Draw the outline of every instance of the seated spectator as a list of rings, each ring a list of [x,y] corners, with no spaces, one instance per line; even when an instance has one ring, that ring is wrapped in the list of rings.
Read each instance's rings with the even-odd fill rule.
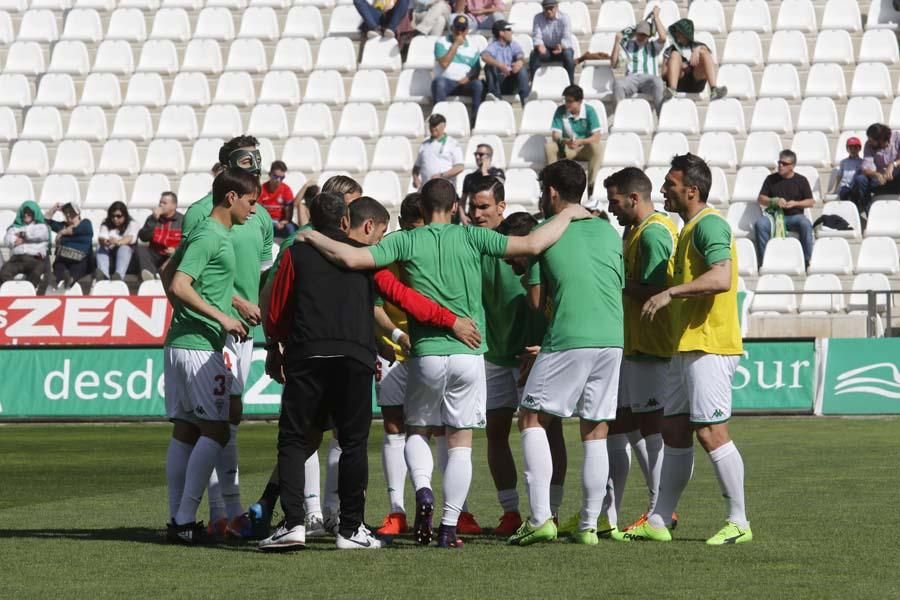
[[[617,68],[620,55],[625,53],[626,65],[626,74],[624,78],[616,78],[614,85],[614,94],[617,103],[626,98],[639,94],[648,94],[652,96],[654,105],[658,113],[663,100],[664,84],[659,72],[659,61],[667,39],[664,26],[659,16],[659,7],[656,6],[652,14],[658,34],[657,39],[651,40],[653,30],[649,21],[642,21],[636,28],[616,34],[614,46],[610,60],[612,68]]]
[[[589,162],[588,176],[589,192],[593,187],[594,179],[601,166],[602,154],[600,142],[601,132],[601,124],[595,109],[584,102],[583,89],[576,85],[570,85],[563,90],[564,103],[555,110],[551,125],[551,140],[545,144],[545,156],[547,165],[565,158],[572,160]]]
[[[860,173],[854,178],[850,198],[856,205],[863,220],[867,220],[867,214],[874,195],[881,194],[900,194],[900,138],[900,131],[893,131],[886,125],[877,123],[870,126],[866,131],[867,141],[863,149],[863,162]]]
[[[271,164],[269,171],[269,180],[261,186],[261,190],[257,202],[268,211],[272,219],[274,230],[274,238],[285,238],[291,236],[297,230],[297,226],[293,223],[294,194],[290,187],[284,182],[287,170],[287,165],[283,161],[277,160]]]
[[[469,26],[470,30],[490,30],[495,22],[503,20],[505,7],[503,0],[456,0],[454,4],[454,18],[458,13],[466,16],[469,20]]]
[[[19,208],[14,221],[7,230],[4,243],[11,249],[11,255],[9,259],[0,270],[0,283],[12,280],[21,273],[36,289],[45,270],[45,260],[48,255],[49,245],[49,229],[37,204],[30,200],[24,202]]]
[[[158,205],[147,219],[138,233],[138,239],[143,242],[148,242],[147,246],[138,245],[136,252],[141,273],[141,280],[146,281],[156,278],[164,263],[174,254],[182,239],[182,227],[183,215],[177,211],[177,196],[174,192],[168,191],[161,195]]]
[[[863,164],[863,159],[860,155],[862,144],[860,139],[856,137],[849,137],[846,142],[846,148],[848,156],[842,159],[837,170],[837,176],[834,180],[837,194],[840,200],[850,200],[852,191],[853,181],[860,172]]]
[[[106,218],[101,225],[98,237],[97,270],[94,277],[99,280],[110,279],[123,281],[134,253],[134,249],[137,243],[140,225],[131,218],[124,203],[120,201],[115,201],[110,205]],[[111,263],[115,265],[115,271],[110,278],[110,267]]]
[[[534,98],[530,86],[529,73],[524,67],[524,53],[520,45],[513,40],[512,26],[502,19],[494,23],[492,30],[494,39],[480,55],[485,64],[485,73],[487,92],[486,100],[498,100],[502,95],[517,93],[523,105],[529,100]]]
[[[532,35],[534,47],[531,54],[529,68],[532,80],[539,67],[551,63],[561,63],[567,72],[570,84],[574,84],[574,45],[570,19],[566,14],[560,13],[558,4],[558,0],[542,0],[542,11],[534,16]]]
[[[467,37],[469,23],[465,16],[459,15],[453,19],[451,32],[446,36],[439,38],[435,43],[435,54],[436,62],[431,89],[434,103],[446,100],[449,95],[472,96],[472,108],[470,120],[473,125],[483,96],[483,84],[479,78],[480,70],[480,54],[474,43],[470,43]]]
[[[796,154],[790,150],[783,150],[779,156],[777,172],[769,175],[764,181],[759,196],[758,201],[763,210],[764,214],[754,225],[758,258],[758,263],[762,266],[765,249],[771,237],[785,237],[787,231],[798,232],[806,263],[808,267],[813,247],[813,225],[804,213],[804,209],[814,206],[813,194],[808,181],[803,175],[794,172],[796,161]]]
[[[381,35],[387,38],[394,38],[397,34],[397,28],[409,11],[409,0],[376,0],[371,4],[366,0],[353,0],[353,4],[363,20],[360,29],[368,39],[374,39]]]
[[[316,195],[320,193],[320,187],[313,181],[308,181],[297,194],[294,202],[297,209],[297,222],[301,228],[308,224],[310,220],[308,204]]]
[[[413,9],[411,23],[416,32],[422,35],[429,35],[438,36],[444,34],[450,14],[450,4],[445,0],[415,0],[413,4]]]
[[[56,244],[56,258],[53,265],[53,269],[58,291],[64,291],[70,288],[80,279],[91,272],[93,229],[91,222],[81,218],[79,207],[73,203],[67,203],[61,206],[57,202],[44,215],[47,222],[53,232],[57,233]],[[58,210],[62,211],[65,221],[59,221],[50,219]]]
[[[463,180],[461,198],[459,203],[461,220],[468,220],[468,201],[472,190],[477,183],[485,179],[492,178],[496,179],[503,183],[505,182],[505,174],[503,170],[497,167],[492,166],[493,148],[487,144],[479,144],[475,151],[476,169],[472,172],[466,175]]]
[[[458,174],[462,172],[464,163],[461,149],[455,139],[445,134],[446,124],[445,116],[438,114],[432,114],[428,121],[430,137],[424,141],[420,147],[412,172],[412,184],[418,191],[424,183],[432,179],[446,179],[452,181]]]
[[[727,96],[727,87],[717,87],[717,66],[710,50],[705,44],[694,40],[694,23],[689,19],[681,19],[668,28],[671,44],[664,51],[664,63],[663,76],[668,85],[664,93],[665,100],[674,96],[676,92],[700,94],[709,82],[711,90],[710,95],[712,101]]]

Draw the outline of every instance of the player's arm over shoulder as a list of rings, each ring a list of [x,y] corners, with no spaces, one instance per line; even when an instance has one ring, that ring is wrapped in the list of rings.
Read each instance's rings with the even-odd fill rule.
[[[473,245],[481,254],[498,258],[500,258],[504,256],[511,239],[492,230],[483,227],[469,226],[464,226],[468,238]]]

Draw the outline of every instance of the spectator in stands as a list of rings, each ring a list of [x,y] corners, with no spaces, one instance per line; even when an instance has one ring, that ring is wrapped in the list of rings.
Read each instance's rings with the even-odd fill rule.
[[[297,209],[297,222],[300,227],[307,225],[310,219],[309,215],[308,202],[312,200],[320,191],[319,185],[312,181],[308,181],[297,194],[294,202]]]
[[[445,0],[415,0],[413,5],[412,20],[412,25],[416,32],[422,35],[429,35],[438,36],[444,34],[450,14],[450,4]]]
[[[869,126],[866,132],[867,141],[863,149],[863,162],[860,173],[854,178],[850,198],[856,205],[863,220],[867,219],[867,214],[874,195],[881,194],[900,194],[900,138],[900,131],[893,131],[886,125],[877,123]]]
[[[841,160],[834,179],[835,190],[840,200],[850,200],[851,196],[854,178],[860,173],[863,163],[863,159],[860,155],[862,144],[860,139],[856,137],[849,137],[846,142],[846,149],[849,155]]]
[[[93,227],[89,220],[81,218],[79,205],[70,202],[61,206],[57,202],[44,215],[51,230],[57,233],[56,244],[56,258],[53,265],[53,270],[58,290],[63,291],[70,288],[80,279],[91,272]],[[60,209],[65,220],[59,221],[50,218]]]
[[[461,149],[455,139],[445,133],[446,125],[446,118],[440,114],[432,114],[428,121],[430,137],[424,141],[420,147],[412,172],[412,182],[415,189],[420,189],[428,181],[432,179],[447,179],[451,181],[462,171],[464,162]]]
[[[460,207],[460,218],[466,221],[468,220],[467,204],[471,191],[478,182],[488,178],[493,178],[499,180],[501,184],[505,182],[505,174],[503,169],[492,166],[493,148],[487,144],[479,144],[476,148],[475,153],[476,169],[472,172],[466,175],[463,180],[461,199],[459,203]]]
[[[493,24],[504,19],[504,14],[505,6],[503,0],[455,0],[454,5],[454,18],[457,14],[461,14],[467,17],[469,21],[469,29],[474,30],[480,29],[485,30],[492,29]]]
[[[762,265],[765,249],[771,237],[785,237],[787,231],[798,232],[806,263],[808,267],[813,247],[813,225],[804,213],[804,209],[814,206],[813,194],[809,183],[805,176],[794,172],[797,159],[796,154],[790,150],[783,150],[779,156],[777,172],[769,175],[764,181],[759,196],[758,201],[765,214],[755,223],[756,244],[759,264]]]
[[[601,132],[601,125],[598,115],[593,107],[584,102],[584,94],[582,88],[576,85],[570,85],[563,90],[564,104],[556,109],[551,124],[551,139],[545,145],[545,157],[548,165],[565,158],[578,161],[585,161],[589,163],[588,176],[589,188],[593,188],[594,179],[601,165],[602,155],[600,142]]]
[[[659,72],[659,61],[667,40],[665,29],[659,15],[659,6],[653,8],[652,16],[658,35],[657,39],[651,39],[653,29],[649,21],[643,21],[631,30],[616,34],[613,51],[610,60],[612,68],[617,68],[620,55],[625,53],[626,65],[626,74],[624,78],[616,78],[614,85],[615,98],[617,103],[626,98],[639,94],[650,94],[653,98],[653,103],[658,113],[662,104],[665,86]]]
[[[173,191],[162,192],[158,205],[147,219],[138,233],[138,239],[143,242],[148,242],[147,246],[138,245],[136,252],[141,273],[141,280],[146,281],[156,278],[163,264],[174,254],[182,239],[182,228],[183,214],[177,211],[177,196]]]
[[[117,280],[124,280],[137,243],[140,226],[130,215],[125,204],[120,201],[115,201],[109,206],[106,219],[102,222],[98,236],[97,269],[95,275],[96,280],[112,279]],[[111,262],[116,266],[111,278],[110,273]]]
[[[668,30],[671,43],[664,51],[664,63],[663,76],[667,83],[664,93],[664,100],[668,100],[678,92],[697,94],[701,93],[709,82],[711,90],[710,95],[712,100],[720,99],[727,94],[727,87],[717,85],[717,66],[708,45],[694,40],[694,23],[689,19],[681,19],[670,26]]]
[[[549,63],[561,62],[567,72],[570,84],[574,84],[574,45],[569,16],[559,12],[558,0],[542,0],[542,11],[534,16],[532,35],[534,48],[531,54],[529,68],[532,79],[538,68]]]
[[[469,23],[465,15],[457,15],[451,22],[451,32],[446,36],[439,38],[435,43],[435,53],[436,63],[434,71],[434,78],[431,85],[432,97],[435,103],[446,100],[449,95],[471,96],[472,100],[471,123],[474,123],[484,93],[483,82],[479,79],[480,69],[480,54],[477,47],[467,39]]]
[[[269,169],[269,180],[261,186],[258,203],[268,211],[272,219],[274,230],[274,238],[285,238],[290,236],[296,231],[297,227],[293,222],[294,194],[292,190],[284,181],[287,170],[286,164],[280,160],[274,160]]]
[[[363,20],[360,29],[368,39],[374,39],[381,35],[387,38],[394,38],[397,34],[397,28],[409,11],[409,0],[376,0],[371,4],[366,0],[353,0],[353,4]]]
[[[0,270],[0,283],[12,280],[21,273],[36,289],[39,285],[41,277],[45,270],[45,260],[48,255],[49,245],[49,228],[38,206],[34,201],[27,200],[19,208],[14,221],[7,230],[4,243],[11,249],[11,255],[9,259]]]
[[[529,73],[524,67],[524,53],[520,45],[513,40],[512,26],[504,20],[499,20],[494,23],[492,30],[494,39],[480,55],[485,64],[485,75],[488,94],[486,100],[497,100],[504,94],[510,94],[517,93],[523,105],[535,96],[531,91]]]

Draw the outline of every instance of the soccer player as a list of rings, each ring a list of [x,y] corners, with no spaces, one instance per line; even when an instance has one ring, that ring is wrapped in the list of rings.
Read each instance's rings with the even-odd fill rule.
[[[606,501],[609,505],[601,521],[600,533],[606,528],[613,538],[621,539],[621,532],[616,525],[630,466],[629,443],[643,471],[649,494],[649,506],[647,512],[634,526],[640,525],[655,507],[659,486],[663,440],[660,432],[667,371],[674,346],[668,307],[657,313],[653,327],[641,321],[641,309],[647,299],[666,288],[667,278],[672,273],[677,228],[665,213],[656,211],[651,199],[652,183],[640,168],[627,167],[604,179],[610,211],[626,229],[624,240],[625,285],[623,292],[624,326],[624,358],[621,369],[616,420],[610,426],[608,444],[612,493]],[[608,522],[605,526],[602,521],[604,516]]]
[[[532,514],[509,540],[512,545],[527,545],[556,539],[557,533],[550,506],[550,487],[553,467],[546,429],[554,418],[579,416],[584,450],[582,507],[578,526],[572,535],[572,542],[593,545],[598,543],[597,527],[607,483],[609,466],[606,443],[609,421],[614,420],[623,342],[622,290],[624,283],[622,245],[617,233],[606,219],[593,218],[571,224],[559,241],[539,257],[543,295],[550,304],[550,323],[527,381],[520,404],[519,426],[521,433],[527,485]],[[575,161],[562,160],[545,167],[541,174],[541,210],[548,218],[534,231],[540,231],[551,225],[572,206],[578,206],[587,183],[584,171]]]
[[[662,310],[669,306],[676,345],[665,387],[669,394],[664,407],[663,437],[665,449],[657,503],[647,522],[625,534],[628,538],[671,542],[670,526],[673,513],[693,471],[693,433],[710,458],[726,502],[728,512],[726,525],[706,542],[711,545],[742,543],[752,541],[752,533],[745,513],[743,460],[729,434],[728,423],[732,409],[731,382],[743,350],[737,307],[737,259],[735,242],[730,226],[715,208],[706,205],[711,183],[710,169],[702,159],[692,154],[674,156],[662,187],[667,204],[679,213],[685,224],[678,238],[673,273],[665,290],[647,299],[641,316],[653,322]]]
[[[244,511],[240,498],[238,466],[237,432],[242,416],[242,396],[250,372],[253,349],[253,336],[247,336],[242,342],[231,336],[227,339],[224,351],[225,361],[233,375],[230,393],[230,438],[221,461],[217,466],[209,485],[210,520],[209,527],[211,534],[219,536],[232,535],[238,537],[251,536],[250,522]],[[261,276],[272,264],[273,225],[267,210],[256,210],[247,223],[236,226],[228,233],[237,258],[234,275],[234,291],[230,306],[231,315],[242,320],[248,331],[261,322],[259,299]],[[251,136],[239,136],[229,141],[219,149],[219,162],[228,168],[245,170],[259,179],[261,163],[257,139]],[[212,193],[190,205],[184,216],[182,228],[184,238],[188,237],[193,229],[209,215],[213,207]]]
[[[246,326],[230,312],[237,259],[231,240],[230,230],[252,218],[259,189],[258,177],[241,169],[227,169],[213,181],[213,207],[209,216],[193,228],[162,273],[162,281],[175,310],[165,344],[164,373],[167,417],[173,422],[173,432],[167,454],[166,468],[170,518],[168,537],[171,541],[192,544],[203,542],[205,530],[202,523],[196,523],[196,512],[211,475],[229,441],[229,395],[232,376],[222,353],[226,337],[246,338]]]
[[[445,426],[448,439],[448,461],[443,479],[444,507],[438,541],[440,547],[458,547],[456,525],[471,483],[471,454],[472,430],[485,426],[484,344],[473,350],[443,332],[413,321],[411,325],[412,353],[408,368],[408,387],[404,405],[407,427],[406,460],[416,491],[416,514],[414,534],[418,544],[427,545],[433,539],[432,521],[434,498],[431,486],[433,459],[428,443],[430,428]],[[458,207],[455,189],[447,180],[436,179],[426,183],[422,190],[422,204],[425,226],[414,230],[396,232],[374,247],[356,248],[328,239],[314,231],[301,232],[297,236],[313,244],[339,265],[352,269],[372,269],[398,262],[405,268],[406,276],[412,287],[458,314],[473,318],[480,331],[485,329],[481,290],[481,256],[538,255],[558,239],[573,218],[586,218],[588,214],[578,203],[562,211],[554,222],[524,237],[508,238],[483,228],[452,225],[451,220]]]

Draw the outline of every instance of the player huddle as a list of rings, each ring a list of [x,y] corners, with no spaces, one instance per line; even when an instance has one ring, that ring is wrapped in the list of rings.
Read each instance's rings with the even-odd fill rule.
[[[503,515],[493,532],[517,546],[552,541],[563,535],[573,542],[595,546],[599,539],[671,541],[677,503],[693,472],[693,433],[709,455],[727,503],[727,524],[706,542],[713,545],[750,542],[752,535],[744,509],[743,459],[728,434],[732,377],[742,351],[737,305],[737,259],[730,226],[706,201],[712,180],[708,166],[691,154],[674,157],[662,189],[668,209],[686,222],[680,234],[668,216],[653,209],[650,180],[639,169],[625,168],[605,180],[610,211],[626,229],[623,241],[605,218],[594,217],[579,204],[587,183],[580,165],[563,159],[541,171],[541,223],[525,212],[504,217],[503,181],[485,177],[470,191],[470,227],[452,224],[458,211],[456,190],[445,180],[430,181],[401,205],[400,230],[386,236],[389,213],[347,177],[332,178],[309,203],[310,225],[285,242],[271,271],[272,226],[264,210],[255,210],[260,160],[253,138],[243,137],[223,145],[212,195],[191,207],[201,218],[185,223],[185,240],[162,275],[175,309],[165,353],[166,405],[174,429],[167,457],[170,520],[167,537],[174,542],[199,543],[211,535],[261,539],[260,550],[303,548],[307,537],[335,534],[338,549],[381,548],[386,538],[411,532],[417,544],[460,548],[462,535],[482,532],[465,504],[472,479],[472,430],[486,428],[489,466]],[[284,385],[275,471],[260,500],[244,512],[239,495],[236,439],[242,389],[249,370],[252,344],[246,333],[262,321],[267,335],[267,373]],[[366,454],[373,392],[384,415],[383,468],[392,511],[374,533],[363,523],[369,463]],[[580,513],[560,519],[567,460],[560,419],[579,416],[584,455]],[[619,527],[619,513],[632,453],[636,456],[648,487],[649,508],[633,525]],[[517,413],[530,517],[523,520],[517,490],[518,476],[508,437]],[[328,430],[332,430],[324,509],[319,502],[319,445]],[[442,479],[440,525],[434,531],[433,438]],[[411,529],[403,502],[407,476],[416,492]],[[209,488],[211,526],[197,522],[197,506]],[[270,531],[273,510],[279,496],[285,519]],[[378,360],[380,375],[377,391],[372,386]]]

